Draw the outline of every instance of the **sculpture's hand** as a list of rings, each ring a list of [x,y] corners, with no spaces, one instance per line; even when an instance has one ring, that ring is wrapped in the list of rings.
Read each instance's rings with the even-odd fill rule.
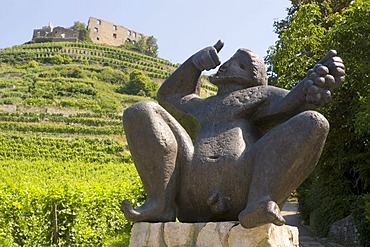
[[[222,40],[220,40],[213,46],[211,46],[207,47],[193,55],[192,60],[194,64],[200,71],[213,69],[220,65],[220,61],[218,56],[217,53],[222,49],[224,44]]]
[[[342,85],[344,81],[345,77],[345,67],[341,58],[336,56],[337,52],[334,50],[329,50],[326,55],[319,63],[315,65],[313,69],[308,70],[307,79],[304,83],[305,83],[304,91],[307,102],[320,106],[331,100],[331,94],[334,89]]]

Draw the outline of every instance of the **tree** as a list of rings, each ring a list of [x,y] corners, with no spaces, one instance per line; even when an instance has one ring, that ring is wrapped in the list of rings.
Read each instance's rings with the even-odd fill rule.
[[[329,120],[331,128],[320,162],[314,172],[309,178],[298,190],[300,209],[306,222],[311,218],[315,220],[310,224],[317,233],[324,236],[333,222],[353,213],[360,236],[361,243],[365,246],[370,246],[370,237],[368,233],[370,226],[370,93],[369,79],[370,71],[369,63],[370,55],[368,44],[370,37],[370,0],[346,1],[332,1],[292,1],[293,5],[285,20],[275,23],[275,31],[279,34],[279,39],[274,46],[270,48],[269,53],[265,60],[268,65],[268,69],[272,84],[290,88],[300,79],[304,77],[306,71],[325,54],[325,50],[336,49],[346,64],[347,78],[343,86],[334,94],[332,103],[327,107],[320,109]]]
[[[307,69],[315,63],[324,53],[323,41],[326,31],[320,22],[321,15],[319,7],[315,4],[303,5],[299,11],[294,12],[291,17],[288,18],[289,25],[281,29],[277,29],[280,38],[273,47],[269,48],[268,55],[265,60],[269,66],[268,68],[268,72],[271,84],[278,84],[278,85],[286,88],[290,88],[295,85],[298,81],[306,75]],[[287,25],[284,21],[284,26]]]
[[[158,47],[156,38],[155,38],[152,36],[146,37],[144,36],[140,38],[138,42],[134,42],[126,41],[123,47],[127,49],[137,51],[141,53],[145,54],[149,56],[156,57],[158,56]]]
[[[146,54],[153,57],[157,57],[158,55],[158,50],[157,39],[155,37],[151,36],[149,36],[146,40],[147,49],[147,53]]]
[[[92,42],[91,38],[90,37],[90,31],[87,29],[85,24],[81,22],[77,21],[75,21],[73,26],[72,26],[69,28],[75,31],[79,31],[79,34],[78,39],[81,41]]]
[[[118,90],[120,93],[124,93],[134,95],[144,96],[154,98],[156,97],[156,93],[158,89],[158,84],[153,81],[141,71],[139,70],[134,70],[130,73],[129,78],[129,82]]]
[[[137,41],[139,42],[134,43],[134,44],[139,52],[146,54],[146,52],[148,48],[147,49],[147,45],[146,40],[148,39],[144,36],[143,36]]]

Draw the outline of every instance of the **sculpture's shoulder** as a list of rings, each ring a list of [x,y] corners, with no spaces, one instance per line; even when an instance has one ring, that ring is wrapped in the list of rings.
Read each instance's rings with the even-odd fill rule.
[[[262,95],[266,95],[266,96],[275,94],[283,92],[287,92],[289,91],[278,87],[277,87],[269,85],[260,85],[262,86],[257,86],[245,88],[246,89],[237,90],[231,93],[230,94],[231,97],[246,96],[252,96],[256,95],[258,96]]]
[[[278,95],[282,95],[282,96],[286,95],[289,91],[287,90],[272,86],[268,85],[262,85],[264,86],[259,86],[251,87],[235,91],[232,92],[224,97],[227,101],[236,101],[242,103],[247,103],[249,104],[253,102],[259,102],[268,100],[271,97]]]

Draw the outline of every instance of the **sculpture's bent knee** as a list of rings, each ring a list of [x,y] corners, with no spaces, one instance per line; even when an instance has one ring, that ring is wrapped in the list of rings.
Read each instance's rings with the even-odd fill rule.
[[[155,108],[160,107],[157,103],[150,101],[142,101],[134,104],[127,108],[124,112],[122,118],[124,126],[126,124],[124,123],[135,122],[140,122],[141,117],[146,117],[150,115],[149,113],[153,111]]]
[[[329,123],[327,119],[321,114],[319,112],[313,111],[305,111],[298,115],[302,118],[303,126],[306,130],[311,132],[312,135],[324,135],[326,136],[329,130]]]

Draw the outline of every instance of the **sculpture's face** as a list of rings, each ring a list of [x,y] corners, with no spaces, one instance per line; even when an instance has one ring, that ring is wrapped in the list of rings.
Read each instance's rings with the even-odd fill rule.
[[[259,69],[256,64],[252,60],[250,51],[240,49],[235,53],[236,54],[223,64],[220,67],[216,74],[213,75],[209,78],[211,82],[218,86],[222,84],[225,85],[232,83],[242,85],[246,88],[261,85],[266,85],[267,81],[259,77],[261,77],[258,72]],[[263,69],[262,73],[265,73],[264,68]]]

